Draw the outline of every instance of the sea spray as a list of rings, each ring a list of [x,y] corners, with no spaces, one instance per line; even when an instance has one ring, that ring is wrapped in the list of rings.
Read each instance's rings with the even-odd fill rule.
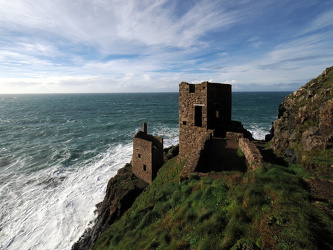
[[[8,215],[2,218],[3,228],[1,232],[3,241],[1,247],[5,249],[67,249],[78,237],[95,217],[94,210],[94,205],[102,200],[108,179],[114,175],[118,169],[130,160],[132,148],[131,144],[113,146],[106,152],[84,162],[79,166],[70,170],[61,170],[56,166],[46,169],[41,170],[36,173],[28,175],[22,174],[17,174],[11,184],[2,187],[1,192],[1,200],[6,200],[7,202],[3,204],[4,208]]]

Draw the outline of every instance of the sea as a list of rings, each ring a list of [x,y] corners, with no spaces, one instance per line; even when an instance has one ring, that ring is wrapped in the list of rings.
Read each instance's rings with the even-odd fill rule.
[[[131,160],[132,150],[132,138],[141,127],[143,122],[148,123],[148,133],[164,137],[164,148],[178,143],[178,93],[120,93],[115,94],[74,94],[0,95],[0,249],[62,249],[69,249],[79,238],[87,227],[92,226],[96,213],[95,205],[103,200],[108,180],[116,174],[118,169]],[[278,106],[290,92],[234,92],[233,96],[232,119],[242,122],[245,128],[252,132],[255,139],[263,139],[270,129],[278,114]]]

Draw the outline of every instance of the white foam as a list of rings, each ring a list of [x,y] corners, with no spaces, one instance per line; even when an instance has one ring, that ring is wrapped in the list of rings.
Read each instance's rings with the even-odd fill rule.
[[[110,178],[115,175],[117,170],[130,160],[132,152],[132,144],[120,145],[112,147],[106,152],[95,157],[74,168],[64,169],[58,165],[29,174],[18,173],[11,177],[9,182],[1,186],[0,193],[0,205],[1,209],[0,216],[1,221],[0,232],[0,249],[70,249],[73,244],[81,235],[95,217],[94,211],[95,209],[94,205],[101,201],[104,196],[107,183]]]
[[[164,126],[158,126],[157,128],[153,128],[152,133],[154,135],[160,136],[160,137],[164,138],[163,143],[165,148],[173,145],[177,145],[179,142],[178,132],[178,128],[172,128]]]
[[[264,140],[265,138],[265,134],[266,136],[269,132],[269,130],[258,126],[252,126],[248,129],[252,134],[253,138],[257,140]]]

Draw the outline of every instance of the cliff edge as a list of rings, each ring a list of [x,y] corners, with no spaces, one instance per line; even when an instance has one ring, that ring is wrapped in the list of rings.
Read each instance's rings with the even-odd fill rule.
[[[285,98],[285,99],[279,106],[279,113],[278,118],[273,124],[271,134],[266,137],[271,140],[271,146],[274,151],[280,155],[287,158],[293,163],[299,163],[309,169],[315,170],[322,169],[325,173],[332,172],[333,164],[333,66],[325,70],[317,78],[313,79],[305,85]]]
[[[117,173],[114,177],[109,180],[106,191],[106,194],[103,201],[96,205],[97,209],[98,217],[96,218],[94,226],[91,228],[86,229],[84,233],[76,243],[72,246],[72,250],[86,250],[91,249],[92,245],[103,232],[112,224],[116,221],[119,220],[124,213],[126,211],[130,208],[135,200],[149,184],[140,179],[136,177],[132,172],[132,167],[130,164],[126,164],[123,168],[119,169]]]
[[[97,217],[94,221],[94,225],[90,228],[87,228],[83,234],[79,239],[72,247],[72,250],[90,250],[100,235],[104,232],[114,223],[119,220],[122,216],[132,205],[140,194],[145,190],[148,185],[146,182],[136,177],[133,173],[131,164],[127,163],[124,167],[120,168],[115,176],[110,179],[108,183],[103,201],[96,205],[97,209],[96,208]],[[177,156],[179,149],[178,145],[164,148],[164,161],[167,161]]]

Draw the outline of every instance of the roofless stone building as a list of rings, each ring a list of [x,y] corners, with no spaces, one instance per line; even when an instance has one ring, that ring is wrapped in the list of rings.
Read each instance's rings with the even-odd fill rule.
[[[151,184],[156,176],[158,171],[163,164],[163,138],[158,137],[147,134],[147,124],[143,123],[142,131],[138,131],[134,137],[133,142],[132,168],[134,174],[138,177],[150,184]]]
[[[240,122],[231,120],[232,99],[231,84],[225,84],[205,82],[198,84],[190,84],[182,81],[179,86],[179,150],[178,161],[186,161],[180,175],[180,180],[187,179],[192,173],[204,172],[243,169],[239,160],[236,152],[238,147],[243,151],[249,167],[251,169],[257,168],[261,163],[262,158],[258,149],[253,145],[249,139],[253,139],[251,133],[244,128]],[[155,178],[159,169],[163,164],[163,138],[147,134],[147,124],[144,122],[142,131],[137,132],[133,139],[133,145],[132,168],[135,175],[150,184]]]
[[[183,160],[189,157],[189,155],[194,147],[207,131],[211,130],[211,132],[216,136],[225,136],[227,128],[231,121],[231,111],[232,103],[231,84],[226,84],[203,82],[200,84],[190,84],[183,81],[179,86],[179,159]]]

